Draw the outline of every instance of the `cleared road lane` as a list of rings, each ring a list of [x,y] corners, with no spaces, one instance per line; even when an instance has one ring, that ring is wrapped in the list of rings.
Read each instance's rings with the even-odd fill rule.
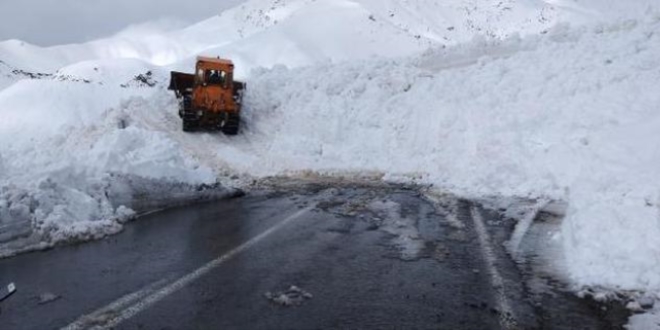
[[[601,306],[550,287],[547,294],[531,296],[524,284],[534,275],[520,270],[504,251],[498,238],[510,233],[511,227],[497,215],[469,201],[451,199],[452,208],[441,211],[414,190],[391,186],[347,186],[331,188],[313,185],[294,190],[257,193],[243,198],[186,207],[149,215],[129,225],[123,233],[100,241],[24,255],[0,261],[0,283],[15,282],[20,290],[1,305],[0,329],[424,329],[619,329],[627,314],[615,305]]]

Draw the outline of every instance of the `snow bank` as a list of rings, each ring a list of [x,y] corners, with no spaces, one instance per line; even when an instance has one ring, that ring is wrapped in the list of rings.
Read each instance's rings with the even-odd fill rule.
[[[269,71],[256,72],[248,91],[245,134],[236,141],[240,149],[257,150],[261,159],[253,162],[232,162],[229,154],[224,156],[231,166],[261,175],[308,170],[382,172],[390,179],[422,181],[472,196],[495,195],[564,199],[571,205],[562,230],[570,275],[579,285],[601,285],[615,288],[660,290],[660,245],[656,244],[660,233],[658,213],[660,171],[657,166],[660,150],[651,137],[660,129],[660,96],[653,87],[660,85],[660,41],[658,16],[649,15],[648,19],[592,28],[555,28],[542,37],[512,38],[499,42],[477,39],[468,45],[431,52],[413,61],[386,60],[337,65],[330,64],[295,70],[278,67]],[[455,52],[461,53],[461,63],[451,66]]]
[[[59,70],[52,78],[41,80],[23,80],[0,92],[0,187],[0,256],[51,246],[63,241],[92,239],[115,233],[121,229],[121,224],[137,212],[201,199],[216,198],[228,195],[232,192],[215,184],[217,173],[193,160],[171,133],[179,130],[176,99],[163,87],[168,73],[138,61],[85,62]]]

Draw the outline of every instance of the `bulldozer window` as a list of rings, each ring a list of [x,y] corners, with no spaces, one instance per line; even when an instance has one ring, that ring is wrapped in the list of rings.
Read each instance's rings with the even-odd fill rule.
[[[229,73],[227,73],[224,80],[225,80],[225,88],[230,89],[233,87],[233,73],[231,72]]]
[[[228,75],[227,72],[220,70],[208,70],[206,73],[206,82],[208,82],[208,84],[221,86],[224,88],[228,88],[228,78],[227,80]]]
[[[231,82],[230,74],[222,70],[213,70],[215,69],[205,70],[201,68],[197,70],[196,80],[198,84],[204,85],[204,86],[208,84],[212,85],[221,86],[224,88],[230,88]]]
[[[207,80],[209,84],[216,85],[223,85],[225,76],[225,73],[221,71],[217,70],[209,70],[207,73],[208,78]]]
[[[197,84],[204,84],[206,83],[205,79],[204,70],[202,69],[198,69],[197,72],[196,78]]]

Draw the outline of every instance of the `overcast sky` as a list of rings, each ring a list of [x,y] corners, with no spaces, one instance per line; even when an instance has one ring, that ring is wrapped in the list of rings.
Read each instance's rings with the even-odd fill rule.
[[[190,24],[212,16],[245,0],[0,0],[0,41],[10,39],[18,39],[42,46],[47,46],[68,43],[83,42],[111,35],[132,24],[138,24],[150,21],[168,19],[168,25],[179,25]]]

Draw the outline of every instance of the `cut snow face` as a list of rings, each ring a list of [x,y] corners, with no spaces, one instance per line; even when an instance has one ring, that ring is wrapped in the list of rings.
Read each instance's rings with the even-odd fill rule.
[[[582,285],[599,285],[630,289],[660,289],[660,275],[658,207],[660,173],[657,166],[660,151],[652,139],[660,124],[657,109],[660,105],[660,95],[648,87],[660,84],[658,18],[652,15],[642,20],[594,28],[555,28],[542,37],[514,38],[500,42],[476,40],[472,44],[430,52],[415,60],[374,61],[340,65],[324,65],[296,70],[281,68],[257,73],[250,83],[247,99],[245,134],[235,142],[245,151],[259,147],[262,160],[252,163],[233,163],[229,154],[226,158],[232,165],[262,175],[310,169],[321,171],[364,171],[384,173],[388,179],[430,183],[471,196],[495,195],[549,198],[568,201],[569,208],[561,233],[571,279]],[[455,66],[441,65],[455,51],[463,52],[465,61]],[[486,56],[493,50],[498,56]]]

